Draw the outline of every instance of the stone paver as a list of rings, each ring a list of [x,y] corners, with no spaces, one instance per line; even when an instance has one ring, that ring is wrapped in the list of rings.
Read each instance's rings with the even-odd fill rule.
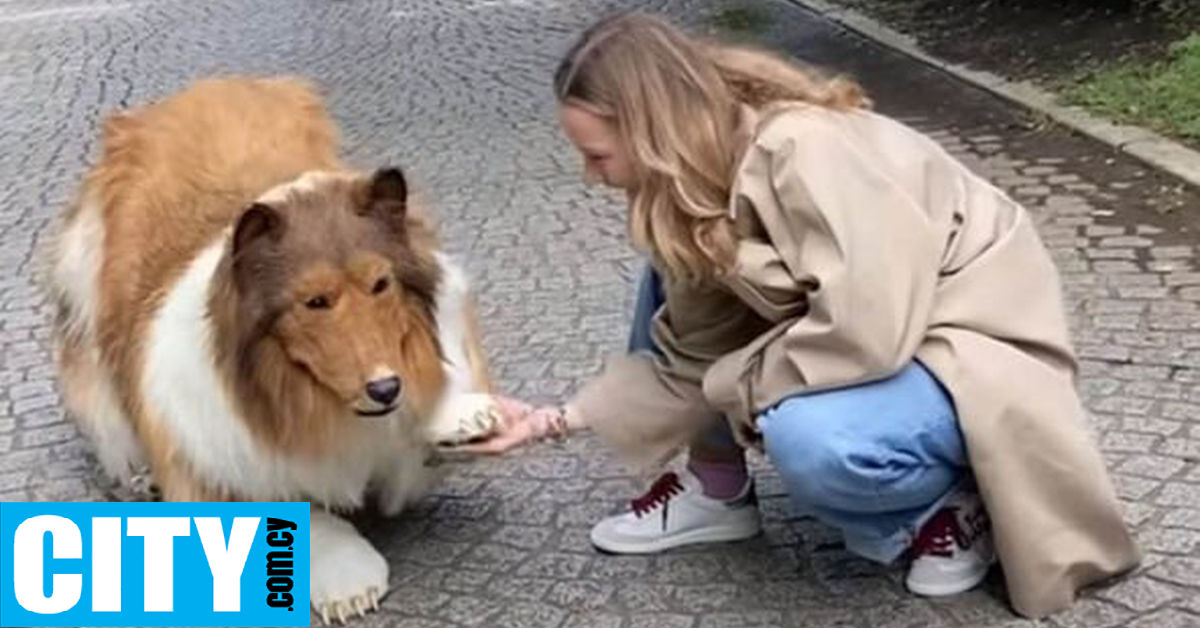
[[[923,601],[904,593],[901,569],[877,567],[848,555],[826,527],[791,516],[776,475],[758,463],[767,532],[751,542],[644,557],[602,557],[587,545],[587,526],[634,494],[640,485],[590,438],[532,448],[523,456],[455,467],[431,497],[394,521],[364,519],[361,525],[392,561],[395,590],[366,626],[637,627],[811,626],[1164,627],[1200,626],[1200,279],[1195,192],[1141,165],[821,23],[789,4],[761,2],[775,19],[760,35],[779,47],[860,76],[882,109],[919,127],[1031,208],[1062,272],[1082,364],[1081,386],[1106,458],[1148,558],[1140,573],[1043,622],[1024,621],[1008,611],[997,576],[981,590],[947,601]],[[554,129],[549,77],[558,56],[579,28],[613,9],[638,7],[699,24],[723,4],[715,0],[371,0],[207,0],[0,0],[0,300],[0,500],[79,500],[122,496],[98,478],[88,447],[63,417],[46,347],[47,308],[34,284],[37,241],[95,153],[97,124],[106,112],[163,94],[198,76],[219,73],[299,73],[320,82],[343,129],[347,156],[365,168],[392,161],[407,168],[437,208],[449,246],[464,257],[480,289],[488,346],[500,384],[507,392],[542,401],[557,400],[598,368],[604,354],[622,347],[638,261],[625,244],[620,197],[579,185],[579,163]]]

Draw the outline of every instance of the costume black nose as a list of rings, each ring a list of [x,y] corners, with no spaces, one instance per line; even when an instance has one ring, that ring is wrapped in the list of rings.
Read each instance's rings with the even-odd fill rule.
[[[367,395],[374,401],[384,405],[388,405],[395,401],[399,394],[401,389],[401,384],[398,377],[394,376],[369,382],[366,387]]]

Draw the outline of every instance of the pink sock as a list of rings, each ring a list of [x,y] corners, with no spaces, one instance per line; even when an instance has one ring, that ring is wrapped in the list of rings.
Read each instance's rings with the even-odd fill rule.
[[[704,494],[714,499],[730,499],[740,494],[749,479],[747,467],[744,461],[738,462],[713,462],[690,459],[687,464],[687,469],[699,479]]]

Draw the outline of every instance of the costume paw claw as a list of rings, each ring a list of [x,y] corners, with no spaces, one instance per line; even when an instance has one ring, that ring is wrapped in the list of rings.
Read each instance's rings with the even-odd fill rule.
[[[316,608],[317,614],[320,618],[323,626],[328,626],[335,622],[340,625],[345,625],[348,619],[365,618],[368,613],[379,611],[379,602],[383,594],[375,587],[369,587],[365,594],[352,597],[348,600],[338,600],[321,604]]]
[[[154,481],[153,475],[148,467],[140,467],[131,475],[128,481],[128,487],[135,497],[142,499],[156,499],[161,498],[161,493]]]
[[[456,395],[446,400],[439,410],[431,428],[432,441],[438,444],[453,446],[483,437],[496,431],[503,422],[503,414],[490,395],[485,393],[466,393]]]
[[[387,591],[388,565],[381,555],[346,521],[315,509],[311,513],[312,520],[310,597],[313,609],[325,625],[335,622],[345,624],[347,620],[362,616],[379,609],[379,602]]]

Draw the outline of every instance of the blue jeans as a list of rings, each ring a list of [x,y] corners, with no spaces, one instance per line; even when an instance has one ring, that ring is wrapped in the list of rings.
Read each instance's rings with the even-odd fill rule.
[[[788,397],[756,418],[766,450],[798,510],[840,530],[850,551],[877,562],[891,563],[908,548],[918,529],[968,477],[967,456],[952,401],[937,379],[916,360],[890,378],[856,386]],[[660,280],[652,271],[646,271],[640,283],[629,347],[631,351],[656,351],[650,335],[651,319],[663,302]],[[728,426],[723,424],[702,437],[705,447],[737,447]]]

